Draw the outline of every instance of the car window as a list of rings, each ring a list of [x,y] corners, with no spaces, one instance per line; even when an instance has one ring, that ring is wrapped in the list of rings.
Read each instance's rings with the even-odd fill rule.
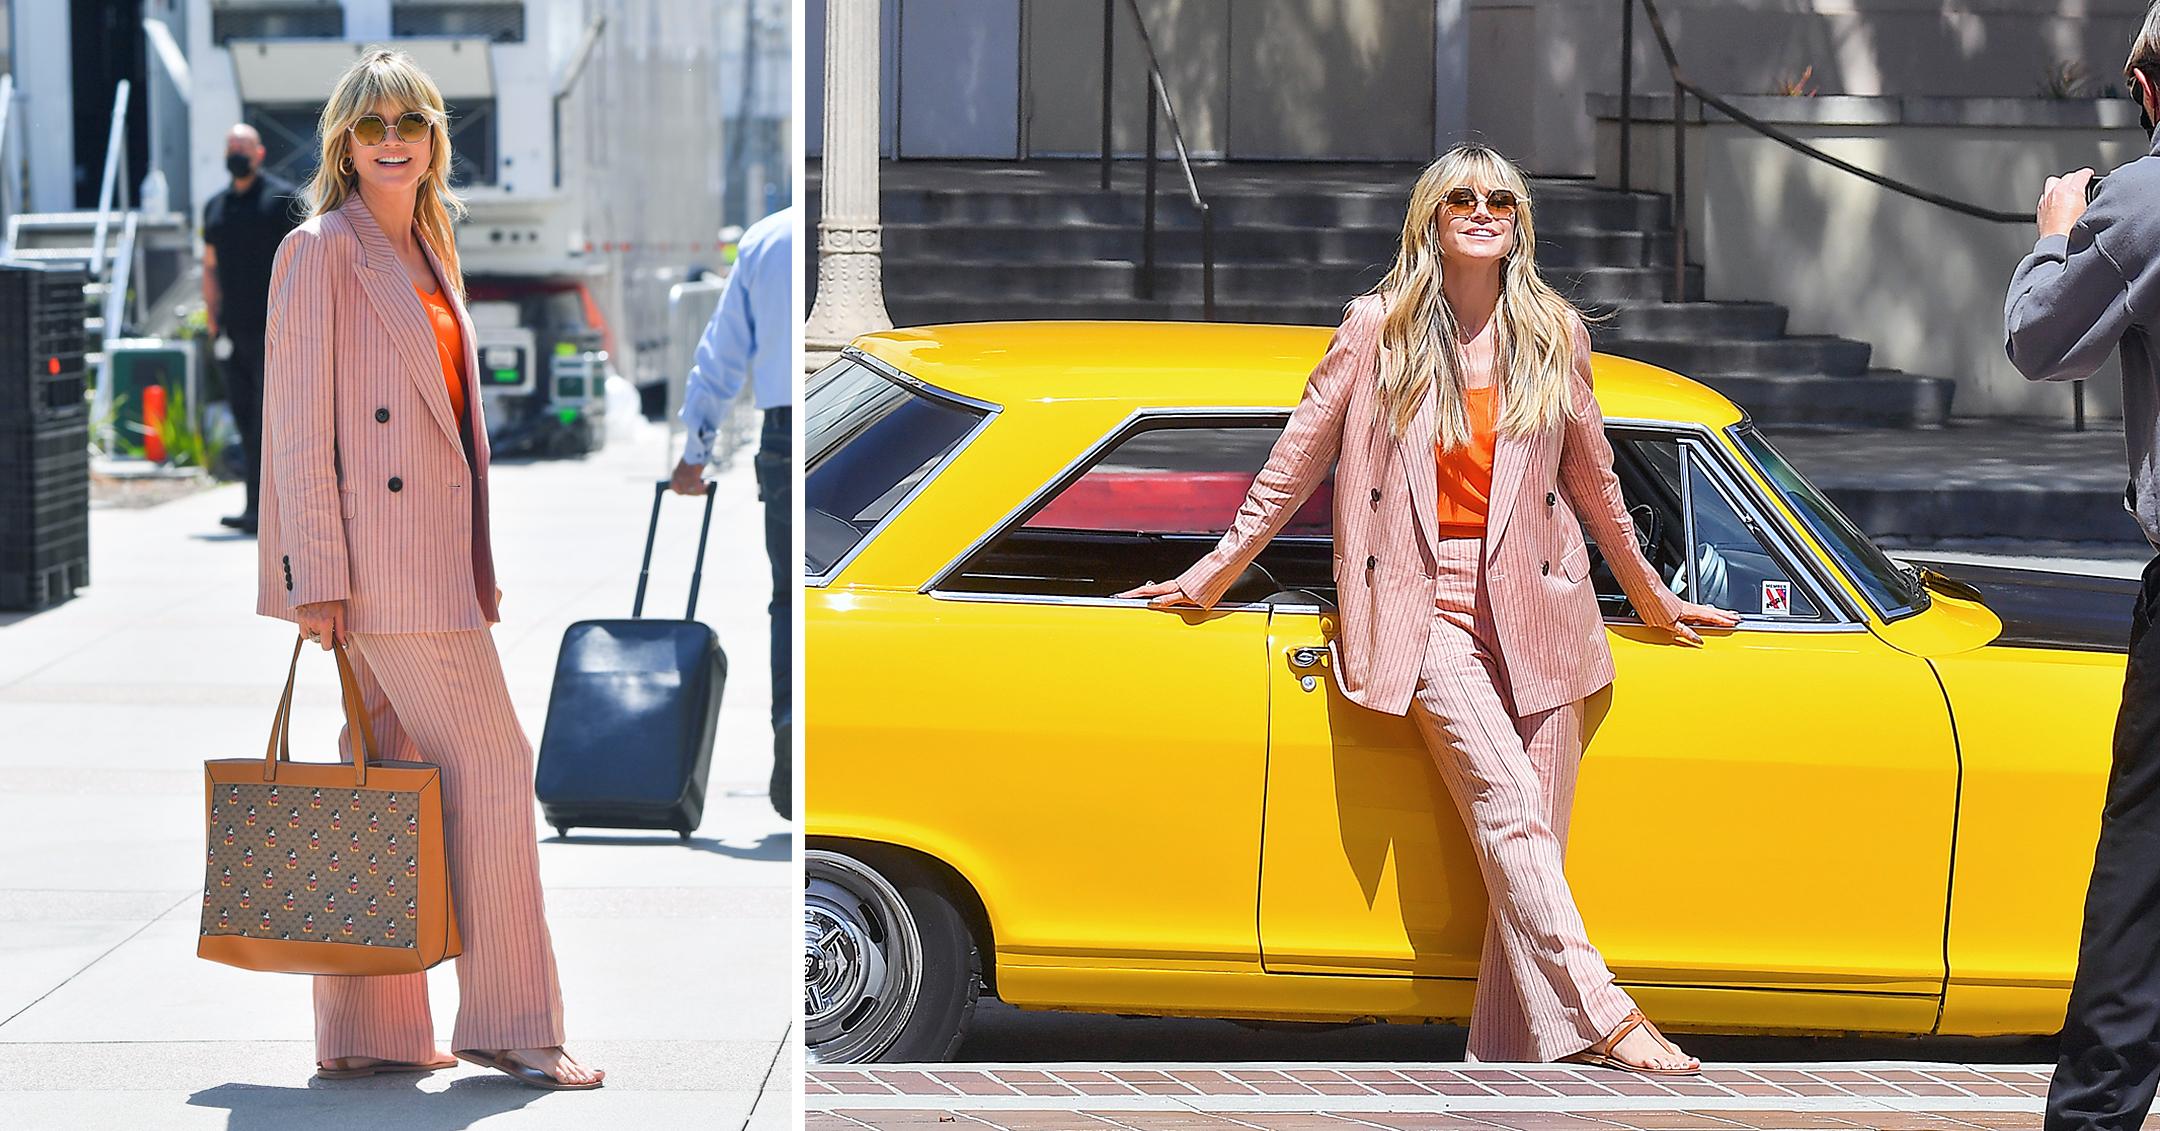
[[[1811,533],[1838,562],[1870,603],[1889,622],[1927,609],[1931,600],[1916,571],[1903,570],[1793,468],[1752,424],[1731,427],[1730,435]]]
[[[868,365],[844,356],[809,378],[805,396],[805,568],[813,579],[833,571],[952,455],[987,415],[987,409],[942,397],[922,387],[894,379]]]
[[[1691,511],[1689,584],[1681,595],[1693,601],[1740,613],[1745,617],[1784,620],[1821,620],[1820,611],[1779,554],[1769,547],[1708,474],[1703,464],[1709,457],[1699,449],[1689,449],[1687,462],[1688,504]]]
[[[1671,434],[1616,427],[1610,434],[1616,475],[1634,523],[1637,546],[1670,590],[1687,600],[1727,609],[1764,623],[1827,619],[1810,586],[1795,576],[1792,559],[1766,539],[1708,463],[1718,458],[1702,445]],[[1616,619],[1639,619],[1593,540],[1593,582],[1604,616]]]
[[[1150,417],[1127,427],[1094,455],[1050,485],[1019,517],[983,544],[938,584],[943,591],[1102,598],[1145,582],[1173,577],[1206,553],[1227,530],[1285,423],[1286,413],[1232,417]],[[1253,569],[1224,598],[1230,604],[1260,600],[1282,591],[1305,591],[1332,598],[1331,548],[1332,474],[1262,552]]]
[[[1634,525],[1637,548],[1674,592],[1685,588],[1684,566],[1685,526],[1682,487],[1683,460],[1679,441],[1670,434],[1613,430],[1608,435],[1614,454],[1614,471]],[[1583,534],[1591,552],[1592,584],[1605,618],[1636,619],[1635,611],[1587,527]]]

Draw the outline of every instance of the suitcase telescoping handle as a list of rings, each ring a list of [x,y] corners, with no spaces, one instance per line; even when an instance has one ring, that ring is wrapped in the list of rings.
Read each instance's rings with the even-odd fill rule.
[[[634,619],[641,618],[661,503],[670,486],[670,481],[664,479],[657,482],[632,615]],[[689,590],[688,603],[684,619],[693,621],[702,574],[702,569],[714,501],[716,482],[708,480],[703,483],[705,498],[704,516],[700,531],[696,560]]]

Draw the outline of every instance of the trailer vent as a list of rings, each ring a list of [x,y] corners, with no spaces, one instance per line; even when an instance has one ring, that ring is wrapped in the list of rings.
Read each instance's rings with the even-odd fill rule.
[[[393,37],[444,36],[480,38],[503,43],[523,42],[525,38],[525,5],[523,0],[395,0],[392,12]]]
[[[323,0],[218,0],[212,7],[212,34],[215,45],[224,46],[234,39],[269,39],[342,38],[344,34],[344,11],[340,4]]]

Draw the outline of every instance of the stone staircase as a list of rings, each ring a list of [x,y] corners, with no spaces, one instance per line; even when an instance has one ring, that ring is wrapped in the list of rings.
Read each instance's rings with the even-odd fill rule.
[[[899,325],[1009,319],[1199,319],[1203,313],[1199,222],[1174,164],[1159,168],[1155,297],[1137,298],[1143,222],[1142,171],[1134,162],[1118,163],[1111,193],[1099,191],[1098,166],[1089,161],[971,162],[884,162],[881,178],[885,294],[889,311]],[[1872,367],[1869,344],[1837,337],[1787,334],[1787,310],[1769,303],[1706,301],[1701,267],[1689,265],[1682,293],[1674,296],[1667,198],[1650,193],[1623,193],[1576,180],[1535,182],[1540,266],[1551,283],[1583,307],[1610,316],[1592,326],[1599,350],[1671,368],[1725,392],[1764,424],[1928,429],[1947,423],[1954,382]],[[1416,164],[1236,163],[1197,167],[1196,177],[1215,214],[1217,320],[1335,325],[1345,302],[1380,279],[1393,255]],[[811,162],[806,207],[815,224],[822,168]]]

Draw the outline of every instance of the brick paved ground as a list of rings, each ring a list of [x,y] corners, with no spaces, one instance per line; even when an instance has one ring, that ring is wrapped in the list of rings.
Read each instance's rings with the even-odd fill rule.
[[[1024,1065],[817,1067],[806,1079],[807,1131],[851,1131],[947,1124],[964,1131],[1191,1131],[1204,1128],[1328,1131],[1380,1128],[1389,1131],[1692,1131],[1696,1129],[1930,1131],[1937,1129],[2038,1129],[2048,1078],[2046,1067],[1881,1063],[1718,1066],[1695,1078],[1653,1079],[1575,1066],[1320,1064],[1238,1065]]]

